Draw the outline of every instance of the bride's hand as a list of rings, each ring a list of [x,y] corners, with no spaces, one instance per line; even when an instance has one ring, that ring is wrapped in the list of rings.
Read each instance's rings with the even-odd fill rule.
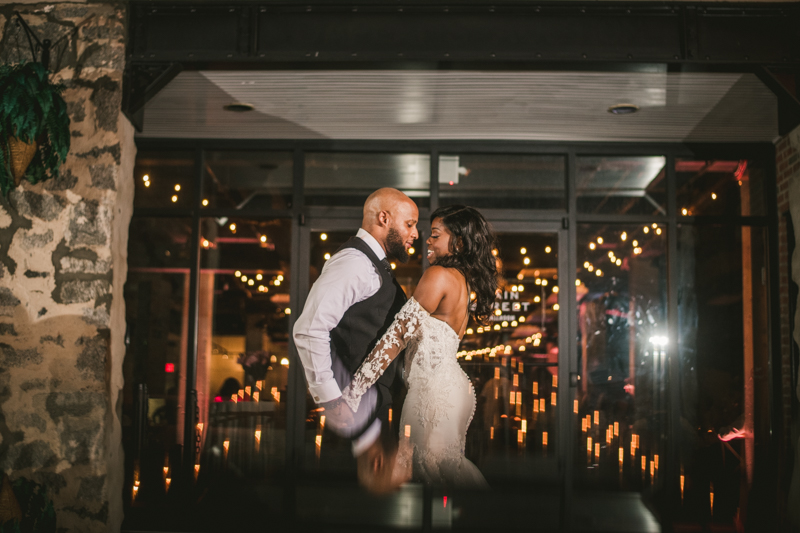
[[[348,433],[354,430],[355,421],[353,413],[341,396],[337,399],[320,404],[325,408],[326,423],[333,430],[338,433]]]

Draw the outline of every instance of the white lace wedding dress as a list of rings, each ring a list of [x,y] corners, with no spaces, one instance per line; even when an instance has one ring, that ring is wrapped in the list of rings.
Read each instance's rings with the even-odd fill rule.
[[[409,438],[412,457],[412,476],[415,481],[452,487],[484,487],[487,483],[478,468],[464,456],[466,433],[475,411],[475,392],[469,379],[457,362],[457,353],[460,341],[458,335],[447,323],[431,316],[412,296],[396,316],[395,320],[363,363],[343,392],[343,398],[353,411],[357,410],[361,397],[375,382],[398,354],[405,348],[405,383],[408,390],[402,412],[399,429],[400,439]]]

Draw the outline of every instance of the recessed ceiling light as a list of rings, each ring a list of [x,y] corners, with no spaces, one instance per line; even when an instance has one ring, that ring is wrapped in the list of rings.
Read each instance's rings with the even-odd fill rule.
[[[617,115],[631,114],[637,112],[640,108],[634,104],[622,103],[611,106],[608,108],[608,112]]]
[[[234,102],[223,106],[224,109],[228,111],[239,112],[245,112],[254,110],[254,106],[248,103]]]

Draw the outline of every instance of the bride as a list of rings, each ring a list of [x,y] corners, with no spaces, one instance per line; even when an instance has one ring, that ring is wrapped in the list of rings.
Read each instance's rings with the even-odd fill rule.
[[[387,488],[407,480],[409,468],[414,481],[446,486],[477,487],[486,486],[485,479],[476,466],[464,456],[466,433],[474,413],[476,401],[472,384],[458,363],[456,354],[471,314],[478,323],[488,320],[494,303],[498,274],[493,250],[494,238],[485,219],[474,207],[448,206],[437,209],[432,215],[431,235],[427,241],[430,268],[425,271],[413,295],[397,314],[392,324],[359,368],[343,392],[343,399],[353,411],[357,411],[362,397],[403,349],[406,349],[404,380],[408,390],[401,416],[399,450],[394,461],[384,474],[360,472],[359,476],[366,485]],[[386,480],[369,479],[382,475]]]

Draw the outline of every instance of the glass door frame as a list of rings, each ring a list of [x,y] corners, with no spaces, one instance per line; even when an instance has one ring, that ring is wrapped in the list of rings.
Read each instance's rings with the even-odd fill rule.
[[[558,302],[562,318],[566,312],[566,319],[560,318],[558,328],[559,341],[558,382],[571,385],[559,387],[557,392],[558,440],[556,460],[558,465],[560,489],[559,530],[564,531],[568,528],[572,489],[571,477],[572,469],[571,461],[572,439],[569,414],[573,391],[569,376],[575,372],[577,354],[571,334],[577,327],[574,309],[574,273],[570,274],[570,233],[567,229],[568,223],[566,218],[544,220],[494,219],[491,215],[501,214],[491,209],[486,217],[495,233],[538,233],[555,234],[558,239],[558,277],[572,283],[571,291],[559,291]],[[293,298],[293,306],[299,312],[303,307],[310,288],[308,273],[311,263],[311,234],[316,231],[352,231],[354,236],[361,223],[361,219],[355,217],[356,211],[340,211],[340,216],[301,216],[298,225],[297,257]],[[303,401],[307,385],[292,342],[292,363],[290,367],[289,384],[298,390],[292,397],[295,403],[287,414],[287,426],[291,423],[291,444],[287,443],[287,454],[293,455],[292,462],[296,474],[303,471],[305,406]],[[428,220],[430,211],[426,208],[421,208],[418,226],[423,257],[426,251],[425,241],[430,231]],[[423,260],[423,272],[427,265]]]

